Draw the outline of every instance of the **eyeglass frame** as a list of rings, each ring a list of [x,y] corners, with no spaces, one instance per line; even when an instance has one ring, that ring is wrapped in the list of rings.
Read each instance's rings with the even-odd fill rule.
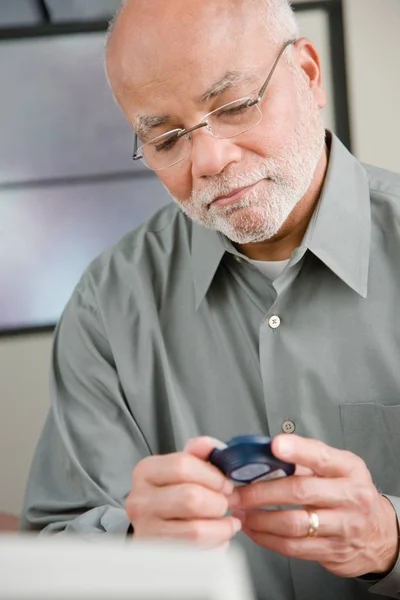
[[[264,83],[258,92],[257,97],[248,104],[248,108],[259,104],[262,100],[265,94],[267,88],[277,67],[281,57],[288,46],[296,43],[299,39],[295,38],[287,41],[281,49]],[[173,131],[178,131],[177,136],[178,139],[197,130],[208,126],[208,122],[204,120],[212,114],[228,105],[241,100],[240,98],[231,102],[223,105],[204,115],[202,121],[196,125],[188,129],[182,129],[170,130]],[[133,153],[132,158],[134,161],[141,160],[145,157],[143,154],[138,155],[138,150],[149,143],[161,136],[157,136],[148,142],[139,147],[138,144],[138,136],[135,132]],[[155,171],[167,169],[178,164],[187,158],[186,156],[173,163],[165,167],[161,167],[160,169],[150,169]],[[166,135],[171,132],[167,132],[161,135]],[[236,134],[240,135],[246,131]],[[220,138],[224,140],[229,138]],[[255,126],[259,124],[260,120]]]

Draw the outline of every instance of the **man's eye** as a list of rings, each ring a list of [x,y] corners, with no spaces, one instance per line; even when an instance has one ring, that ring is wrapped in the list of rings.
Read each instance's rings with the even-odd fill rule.
[[[164,140],[160,143],[155,143],[153,146],[156,152],[160,152],[167,151],[173,148],[177,142],[179,137],[175,136],[171,136],[171,137]]]
[[[245,103],[235,106],[229,108],[223,109],[218,113],[218,115],[223,117],[228,116],[233,116],[237,114],[241,114],[245,112],[250,108],[248,102],[245,102]]]

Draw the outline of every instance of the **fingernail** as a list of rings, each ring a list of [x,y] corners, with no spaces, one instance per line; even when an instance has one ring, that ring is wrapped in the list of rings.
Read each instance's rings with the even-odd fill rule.
[[[221,450],[227,448],[227,444],[215,438],[211,437],[209,439],[210,441],[216,449]]]
[[[234,490],[228,498],[228,504],[229,508],[234,508],[240,505],[240,496],[239,492],[235,489]]]
[[[281,435],[276,441],[279,454],[284,455],[290,454],[292,451],[292,441],[290,437],[286,435]]]
[[[227,479],[226,479],[223,486],[223,490],[222,490],[225,495],[230,496],[233,492],[234,490],[234,486],[233,482]]]
[[[233,526],[235,534],[239,532],[242,528],[242,523],[239,519],[235,518],[232,518],[233,524]]]

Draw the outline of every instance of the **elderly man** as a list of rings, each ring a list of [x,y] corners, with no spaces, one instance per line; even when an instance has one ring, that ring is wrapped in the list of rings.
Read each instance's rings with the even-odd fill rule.
[[[27,492],[23,527],[31,530],[132,533],[133,539],[156,538],[190,539],[208,547],[225,545],[235,536],[245,548],[260,599],[365,599],[373,592],[389,597],[400,597],[400,574],[397,514],[400,510],[400,322],[398,315],[400,284],[400,176],[360,164],[324,126],[320,110],[326,103],[318,53],[309,41],[300,37],[287,0],[128,0],[121,8],[110,32],[106,54],[107,73],[116,99],[136,132],[134,156],[155,171],[175,201],[94,261],[77,286],[58,327],[54,344],[51,411],[36,453]],[[274,455],[297,465],[294,476],[236,488],[207,460],[216,442],[242,434],[272,435]]]

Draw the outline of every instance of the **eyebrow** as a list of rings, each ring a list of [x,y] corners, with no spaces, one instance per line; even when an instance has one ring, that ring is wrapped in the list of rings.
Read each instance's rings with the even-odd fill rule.
[[[200,96],[198,100],[201,105],[213,99],[228,90],[240,84],[255,82],[256,78],[254,75],[244,73],[236,71],[227,71],[223,76],[213,83],[211,87],[204,93]]]
[[[166,124],[171,121],[171,117],[168,115],[164,115],[156,116],[143,114],[138,116],[133,120],[132,125],[134,130],[138,136],[141,139],[147,136],[148,133],[153,129],[162,125]]]
[[[227,71],[224,75],[212,84],[209,89],[198,98],[198,104],[204,104],[221,95],[226,91],[241,84],[255,82],[256,78],[254,75],[246,74],[236,71]],[[132,123],[133,128],[140,139],[146,138],[150,131],[162,125],[167,124],[172,121],[171,116],[167,114],[158,116],[142,114],[137,116]]]

